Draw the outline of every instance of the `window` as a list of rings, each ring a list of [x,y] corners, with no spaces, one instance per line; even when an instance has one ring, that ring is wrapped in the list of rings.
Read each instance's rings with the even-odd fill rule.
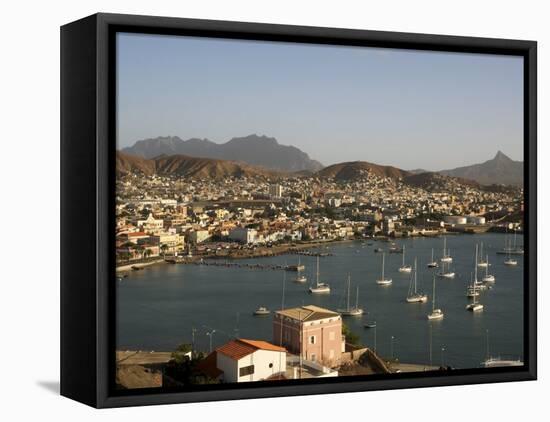
[[[335,333],[336,332],[333,331],[329,332],[329,340],[335,340]]]
[[[316,354],[311,354],[311,355],[310,357],[312,362],[315,362],[316,360]]]
[[[332,359],[333,359],[335,354],[333,349],[330,349],[329,354],[329,358]]]
[[[240,377],[248,375],[254,374],[254,365],[250,365],[250,366],[243,367],[239,369],[239,375]]]
[[[316,340],[315,336],[310,336],[309,340],[310,344],[315,344]]]
[[[269,363],[269,368],[273,368],[273,363]]]

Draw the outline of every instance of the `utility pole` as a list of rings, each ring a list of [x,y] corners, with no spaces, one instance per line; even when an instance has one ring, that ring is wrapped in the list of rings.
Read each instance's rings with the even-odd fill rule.
[[[209,332],[206,333],[207,336],[209,336],[209,353],[213,352],[212,351],[212,340],[213,334],[217,331],[215,330],[214,329]]]
[[[192,360],[195,354],[195,336],[196,330],[193,326],[192,331],[192,340],[191,349],[192,347],[191,354],[191,355]]]

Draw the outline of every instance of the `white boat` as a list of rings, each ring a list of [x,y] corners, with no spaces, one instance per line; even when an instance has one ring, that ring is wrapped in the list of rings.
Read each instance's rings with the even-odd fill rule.
[[[504,265],[509,266],[517,266],[518,263],[516,259],[512,258],[511,255],[512,248],[510,247],[509,246],[506,260],[504,261]]]
[[[406,300],[409,303],[422,303],[427,302],[428,298],[427,294],[419,293],[417,290],[417,261],[415,257],[413,275],[411,278],[411,282],[409,286],[409,291]]]
[[[357,286],[355,307],[350,307],[350,298],[351,278],[348,274],[347,293],[347,305],[345,309],[338,309],[337,312],[344,316],[359,316],[364,313],[363,309],[358,307],[358,301],[359,287]]]
[[[477,302],[476,298],[478,297],[477,290],[479,284],[480,284],[477,278],[478,272],[478,245],[476,244],[475,248],[474,271],[474,276],[469,290],[473,290],[471,297],[473,298],[473,302],[467,305],[466,309],[473,312],[478,312],[483,310],[483,305]]]
[[[438,266],[437,260],[436,262],[434,259],[434,250],[432,247],[432,251],[431,260],[427,265],[428,268],[437,268]]]
[[[383,253],[382,256],[382,269],[381,278],[377,280],[376,281],[377,284],[382,285],[389,285],[392,283],[392,279],[386,279],[385,276],[384,272],[385,266],[385,253]]]
[[[494,357],[486,360],[482,363],[482,366],[486,368],[499,367],[508,367],[523,366],[524,362],[520,359],[503,359],[499,357]]]
[[[524,362],[520,359],[503,358],[499,357],[494,357],[490,356],[489,349],[489,329],[486,332],[486,358],[481,364],[481,366],[486,368],[501,367],[508,367],[523,366]]]
[[[297,267],[297,275],[294,279],[294,282],[300,283],[304,283],[307,282],[307,277],[301,273],[305,268],[302,264],[301,266],[300,257],[299,260]]]
[[[300,275],[295,278],[294,279],[295,282],[299,283],[303,283],[307,282],[307,277],[303,275]]]
[[[487,264],[485,267],[485,274],[482,280],[485,283],[494,283],[496,280],[495,276],[491,274],[488,273],[489,263],[489,257],[487,254],[486,258],[486,262]]]
[[[326,294],[330,293],[330,287],[327,283],[323,283],[319,281],[319,256],[317,256],[317,264],[316,281],[315,285],[310,286],[309,291],[310,293],[317,294]]]
[[[479,256],[479,260],[477,264],[478,267],[486,268],[489,266],[488,261],[488,260],[483,261],[483,242],[481,242],[480,247]]]
[[[454,272],[449,269],[451,268],[446,269],[446,265],[447,261],[443,261],[441,270],[437,275],[442,278],[446,278],[451,279],[455,277],[455,273]]]
[[[507,258],[504,262],[504,265],[509,266],[517,266],[518,262],[517,260],[513,258],[512,258],[509,254]]]
[[[270,312],[266,307],[260,306],[259,308],[254,311],[254,315],[261,316],[265,315],[269,315],[270,313]]]
[[[516,242],[517,234],[516,230],[514,230],[513,244],[512,246],[512,242],[509,238],[507,231],[506,231],[504,248],[501,250],[497,251],[497,254],[514,255],[523,255],[524,251],[523,247],[518,247]]]
[[[444,237],[444,243],[442,257],[440,260],[442,262],[448,263],[452,262],[453,259],[452,258],[450,255],[450,250],[448,251],[446,247],[446,237]]]
[[[405,262],[405,246],[403,245],[402,251],[403,249],[402,266],[397,270],[400,272],[406,273],[410,273],[412,271],[412,267],[410,265],[406,265]]]
[[[476,299],[478,295],[475,293],[477,292],[476,287],[474,282],[473,287],[473,302],[467,305],[466,309],[473,312],[477,312],[482,311],[484,307],[482,304],[478,303]]]
[[[435,276],[433,276],[433,285],[432,306],[432,312],[427,316],[428,320],[434,320],[441,319],[445,316],[442,310],[438,308],[435,308],[435,290]]]

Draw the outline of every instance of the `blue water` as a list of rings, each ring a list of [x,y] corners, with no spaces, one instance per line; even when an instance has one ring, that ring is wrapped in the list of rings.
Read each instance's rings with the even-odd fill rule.
[[[280,271],[191,265],[159,265],[132,273],[121,282],[117,282],[117,348],[164,351],[174,349],[178,344],[191,341],[191,332],[194,327],[196,349],[207,351],[210,347],[207,332],[214,330],[213,347],[223,344],[236,335],[245,338],[272,340],[271,317],[256,317],[251,314],[261,304],[274,311],[282,307],[284,281],[284,307],[313,304],[335,310],[345,306],[347,274],[351,275],[351,303],[355,304],[355,288],[359,285],[359,305],[369,314],[344,319],[351,329],[360,336],[363,343],[373,347],[376,336],[376,349],[383,356],[391,356],[393,335],[393,356],[406,363],[443,364],[459,368],[478,367],[486,355],[486,331],[489,330],[490,354],[523,357],[523,278],[524,256],[516,256],[518,267],[503,266],[505,256],[494,253],[504,246],[504,234],[447,236],[447,245],[453,257],[451,268],[456,274],[455,279],[436,279],[436,305],[446,313],[443,320],[429,322],[426,317],[433,304],[409,304],[405,302],[411,275],[397,272],[402,260],[401,254],[386,254],[386,276],[394,279],[391,286],[379,286],[374,281],[380,277],[382,255],[373,251],[377,247],[388,249],[389,243],[377,240],[369,247],[358,241],[334,244],[322,249],[335,255],[320,259],[321,279],[331,285],[331,295],[312,295],[308,293],[308,284],[314,280],[316,257],[300,257],[309,283],[299,284],[291,282],[296,273]],[[478,300],[485,305],[484,311],[474,314],[464,309],[467,303],[466,290],[473,267],[475,242],[483,242],[491,264],[490,271],[497,278],[493,289],[482,292]],[[425,266],[431,259],[431,247],[435,249],[436,259],[440,256],[443,243],[442,238],[416,238],[396,241],[399,246],[405,245],[407,265],[418,257],[418,288],[432,297],[432,271]],[[296,264],[299,258],[295,254],[275,257],[233,262]],[[377,330],[363,328],[365,321],[377,321]],[[523,237],[518,235],[518,244],[523,244]],[[430,330],[432,345],[430,362]],[[480,279],[485,270],[480,268]]]

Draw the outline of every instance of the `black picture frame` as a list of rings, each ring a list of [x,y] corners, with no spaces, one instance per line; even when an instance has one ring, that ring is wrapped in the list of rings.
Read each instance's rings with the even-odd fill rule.
[[[61,27],[61,394],[96,408],[331,393],[530,380],[537,379],[537,310],[536,306],[537,280],[536,268],[537,252],[536,144],[537,132],[537,43],[528,41],[280,25],[99,13]],[[113,390],[115,365],[114,354],[114,331],[115,301],[110,281],[114,276],[114,184],[116,120],[115,111],[115,36],[117,32],[203,36],[225,38],[410,49],[515,55],[524,57],[524,118],[525,244],[527,248],[524,283],[524,355],[525,365],[521,367],[458,370],[443,374],[425,373],[327,379],[315,382],[299,380],[256,383],[244,385],[206,386],[192,390],[133,390],[122,394]]]

